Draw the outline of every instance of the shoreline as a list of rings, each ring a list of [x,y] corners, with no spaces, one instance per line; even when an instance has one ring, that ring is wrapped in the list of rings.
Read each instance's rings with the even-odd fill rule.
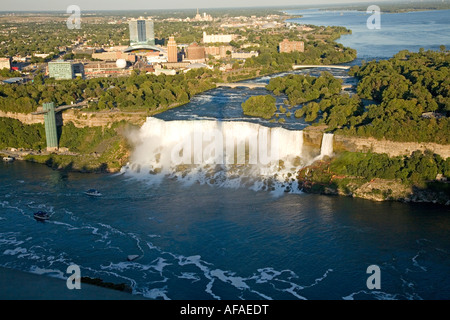
[[[66,283],[63,279],[57,278],[42,274],[38,274],[5,267],[0,267],[0,286],[2,289],[0,292],[0,299],[5,300],[147,300],[145,297],[127,292],[92,284],[81,281],[81,289],[77,290],[76,289],[70,290],[67,288]]]
[[[390,202],[412,203],[416,204],[421,203],[427,205],[437,205],[446,207],[450,207],[450,199],[446,198],[442,200],[443,194],[426,189],[421,189],[415,185],[408,186],[396,180],[389,180],[378,178],[372,179],[371,181],[361,182],[357,177],[344,176],[338,177],[338,179],[347,179],[350,181],[344,191],[341,186],[336,185],[331,181],[328,183],[306,179],[299,176],[305,171],[319,167],[325,161],[319,160],[309,165],[298,169],[296,173],[296,178],[299,185],[299,190],[305,193],[322,195],[327,196],[339,196],[362,199],[378,202]],[[34,163],[41,165],[46,165],[49,169],[64,172],[69,172],[87,174],[114,174],[120,172],[122,167],[116,170],[88,170],[72,168],[58,167],[52,166],[46,163],[21,159],[16,159],[19,161]]]

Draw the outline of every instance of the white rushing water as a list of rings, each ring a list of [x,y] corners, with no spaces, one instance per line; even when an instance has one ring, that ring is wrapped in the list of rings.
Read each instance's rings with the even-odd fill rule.
[[[323,135],[321,147],[321,151],[320,155],[322,159],[325,156],[332,156],[333,152],[333,139],[334,135],[331,133],[324,133]]]
[[[237,187],[246,186],[258,190],[285,191],[293,192],[297,190],[295,175],[298,169],[307,163],[303,149],[303,130],[288,130],[280,127],[268,128],[255,123],[232,121],[200,120],[192,121],[185,120],[165,121],[150,116],[140,130],[132,134],[131,139],[135,147],[129,163],[122,171],[134,176],[146,179],[152,182],[159,181],[164,176],[175,177],[187,183],[197,182],[226,187]]]

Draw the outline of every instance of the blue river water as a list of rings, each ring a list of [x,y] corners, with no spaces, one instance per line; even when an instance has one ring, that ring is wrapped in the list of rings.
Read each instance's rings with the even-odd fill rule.
[[[448,299],[450,295],[450,209],[445,206],[391,202],[381,203],[352,198],[295,193],[277,194],[240,187],[223,188],[195,182],[188,184],[169,178],[154,183],[151,179],[137,178],[131,174],[88,174],[59,172],[38,164],[17,161],[0,165],[0,266],[66,279],[66,268],[72,264],[80,265],[82,276],[96,277],[112,282],[129,284],[133,289],[133,293],[154,299]],[[261,94],[265,89],[252,90],[219,88],[197,96],[188,104],[157,116],[163,120],[205,120],[209,119],[255,121],[242,115],[240,105],[249,95]],[[372,290],[367,287],[367,267],[377,264],[381,271],[381,288]],[[51,219],[43,223],[33,220],[32,213],[39,210],[49,211]],[[330,19],[320,19],[334,25],[345,25],[346,17],[329,13]],[[287,118],[284,128],[301,130],[306,124]],[[82,193],[89,188],[99,189],[104,195],[94,199]],[[353,80],[344,71],[328,70],[350,84]],[[431,44],[429,35],[420,46],[432,48],[442,43]],[[374,51],[372,57],[392,56],[387,46],[382,54]],[[440,21],[442,12],[427,12],[430,17]],[[355,47],[360,52],[372,44],[371,40]],[[127,261],[127,255],[140,255],[135,261]],[[396,51],[407,48],[399,41]],[[317,75],[318,70],[298,71]],[[311,23],[320,24],[312,13]],[[274,124],[263,121],[259,123],[270,127]],[[251,81],[267,82],[269,77]],[[402,31],[394,36],[403,40]]]
[[[380,29],[369,29],[367,26],[367,21],[371,14],[359,11],[327,11],[314,9],[306,10],[288,10],[288,14],[301,14],[302,18],[288,20],[288,21],[303,24],[309,24],[325,26],[343,26],[352,30],[352,34],[343,36],[337,41],[345,46],[357,49],[358,54],[358,58],[368,60],[384,58],[389,58],[401,50],[408,50],[416,52],[421,48],[428,50],[439,50],[440,45],[445,45],[448,49],[450,46],[450,10],[423,11],[402,13],[383,13],[383,6],[380,5],[381,14],[380,21]]]
[[[192,98],[191,102],[181,108],[175,108],[155,116],[156,117],[163,120],[208,120],[231,121],[242,121],[260,124],[269,127],[281,127],[293,130],[301,130],[309,125],[303,119],[294,118],[294,113],[301,105],[295,106],[287,110],[292,114],[287,117],[285,113],[275,112],[280,116],[276,119],[284,119],[284,123],[275,122],[275,124],[269,120],[247,116],[243,114],[241,104],[252,96],[270,94],[265,88],[249,89],[232,89],[225,87],[220,87],[206,92]],[[246,80],[241,82],[260,83],[268,84],[271,78],[284,76],[290,74],[302,74],[317,77],[323,72],[329,72],[335,77],[342,80],[343,85],[355,85],[358,81],[353,77],[349,76],[346,70],[326,68],[313,68],[280,73],[255,79]],[[277,106],[285,106],[282,101],[287,98],[285,95],[276,96]],[[355,90],[347,90],[351,93]]]
[[[17,162],[10,164],[0,163],[0,209],[0,264],[7,267],[67,279],[66,269],[71,264],[80,265],[82,276],[98,277],[107,281],[132,285],[134,293],[157,299],[447,299],[450,293],[449,260],[450,239],[449,235],[450,217],[448,208],[420,204],[380,203],[357,199],[306,194],[287,194],[277,198],[266,192],[257,192],[247,189],[222,189],[204,185],[187,186],[168,179],[155,186],[123,175],[93,175],[59,172],[37,164]],[[366,285],[368,266],[374,264],[381,268],[381,290],[369,290]],[[35,221],[31,214],[39,209],[52,213],[52,218],[44,223]],[[105,196],[98,198],[87,197],[82,192],[92,187],[100,189]],[[140,255],[136,261],[127,261],[127,255]]]

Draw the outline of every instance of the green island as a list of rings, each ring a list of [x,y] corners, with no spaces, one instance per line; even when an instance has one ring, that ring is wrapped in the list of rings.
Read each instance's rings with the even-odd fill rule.
[[[242,104],[242,108],[245,115],[264,118],[265,119],[269,119],[274,116],[274,115],[277,110],[276,104],[276,100],[273,96],[269,95],[261,95],[257,96],[251,97]]]
[[[441,46],[440,52],[421,50],[417,52],[401,51],[389,60],[364,62],[361,67],[355,66],[348,73],[358,78],[357,94],[351,95],[341,92],[341,82],[325,72],[317,78],[301,75],[292,75],[272,79],[266,88],[276,95],[283,93],[287,96],[285,103],[288,108],[296,108],[294,114],[296,118],[302,119],[323,132],[329,132],[339,136],[376,139],[381,144],[386,141],[413,143],[434,143],[438,145],[448,145],[450,137],[449,105],[450,101],[449,63],[450,58],[445,47]],[[445,159],[429,150],[413,152],[410,156],[389,156],[388,154],[351,152],[344,146],[335,143],[336,155],[332,158],[317,162],[300,170],[298,180],[303,190],[318,193],[349,195],[377,200],[395,199],[399,200],[432,201],[448,204],[449,185],[446,180],[450,177],[450,157]],[[260,100],[260,112],[264,112],[265,104]],[[259,106],[253,106],[257,111]]]
[[[133,70],[129,76],[63,79],[58,81],[45,75],[46,62],[59,58],[96,62],[90,54],[71,52],[61,47],[73,46],[75,40],[83,46],[116,46],[129,44],[127,23],[106,23],[136,16],[130,14],[117,16],[113,13],[91,15],[85,19],[82,37],[76,31],[61,27],[67,17],[56,14],[25,14],[13,20],[6,16],[0,16],[6,30],[0,36],[0,42],[7,44],[0,48],[2,56],[30,56],[31,69],[27,71],[28,83],[0,85],[0,154],[11,155],[6,151],[24,149],[22,159],[45,164],[55,169],[86,172],[117,172],[128,161],[132,148],[127,138],[127,132],[144,124],[145,118],[186,104],[196,95],[216,87],[218,83],[239,81],[292,70],[293,65],[325,65],[346,63],[356,59],[356,50],[342,46],[334,40],[352,31],[342,27],[305,26],[290,28],[273,28],[231,27],[226,31],[237,36],[229,44],[232,49],[244,53],[259,53],[244,59],[232,58],[231,54],[219,57],[209,56],[204,67],[173,75],[151,74],[143,70]],[[400,52],[391,59],[366,62],[352,68],[348,74],[358,79],[357,93],[352,95],[342,91],[342,81],[325,71],[318,77],[294,74],[272,78],[266,88],[271,94],[251,97],[242,104],[243,114],[282,123],[289,117],[310,123],[309,131],[328,132],[340,137],[411,143],[450,144],[450,96],[449,51],[442,46],[440,51]],[[334,156],[320,160],[300,170],[297,178],[301,187],[308,192],[354,196],[377,200],[423,201],[449,204],[450,158],[444,158],[430,150],[416,151],[409,155],[397,156],[371,151],[361,152],[336,142]],[[212,12],[214,23],[202,21],[181,21],[186,13],[154,13],[156,43],[167,45],[168,38],[173,35],[182,43],[201,42],[203,33],[219,33],[232,15],[255,17],[274,15],[274,21],[281,24],[288,18],[276,10],[228,10]],[[45,102],[52,102],[57,106],[85,102],[85,107],[64,112],[64,125],[58,127],[59,152],[46,151],[45,127],[42,121],[30,121]],[[279,45],[284,39],[304,42],[304,51],[280,52]],[[0,75],[1,79],[24,76],[20,71],[2,69]],[[277,107],[275,96],[285,96],[284,104]],[[222,65],[231,66],[220,71]]]

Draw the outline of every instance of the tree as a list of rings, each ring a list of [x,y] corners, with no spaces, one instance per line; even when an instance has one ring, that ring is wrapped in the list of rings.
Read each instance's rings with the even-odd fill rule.
[[[276,106],[276,100],[273,96],[269,95],[261,95],[259,96],[253,96],[248,99],[242,104],[242,108],[245,115],[260,117],[267,119],[270,119],[275,113],[277,109]]]

